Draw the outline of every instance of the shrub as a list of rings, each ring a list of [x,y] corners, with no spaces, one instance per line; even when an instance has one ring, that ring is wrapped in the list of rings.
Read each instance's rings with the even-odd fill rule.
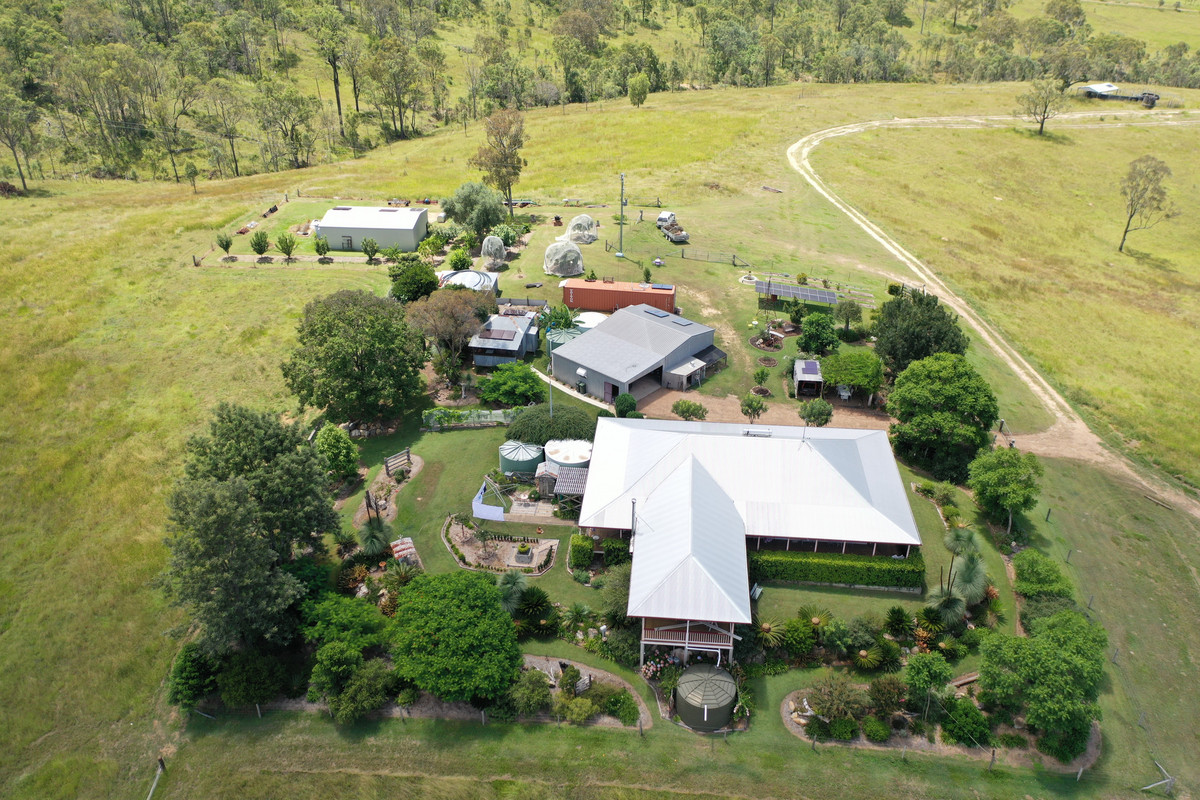
[[[366,257],[368,263],[372,263],[376,254],[379,252],[379,246],[376,240],[372,238],[367,238],[362,240],[361,245],[361,250]]]
[[[659,674],[659,684],[661,689],[668,694],[676,688],[683,671],[681,667],[676,665],[671,665],[663,668]]]
[[[816,634],[810,619],[790,618],[784,624],[782,645],[790,657],[797,658],[803,656],[812,650],[816,642]]]
[[[184,645],[177,656],[168,679],[168,702],[179,707],[185,711],[190,711],[201,700],[216,689],[215,666],[195,642]]]
[[[751,579],[758,582],[770,580],[790,581],[918,588],[924,586],[925,568],[923,558],[919,553],[906,559],[892,559],[869,556],[780,551],[751,551],[748,556]]]
[[[511,226],[506,223],[495,226],[491,231],[491,234],[500,238],[505,247],[512,247],[516,242],[519,237],[518,232]]]
[[[216,238],[216,245],[228,255],[233,243],[232,237],[226,233],[219,233]]]
[[[889,725],[876,717],[868,717],[862,721],[862,731],[864,735],[869,741],[877,743],[884,743],[888,741],[891,735],[891,730]]]
[[[971,699],[961,698],[947,705],[947,715],[942,724],[942,737],[944,741],[960,744],[971,747],[985,747],[990,741],[990,732],[986,718]]]
[[[396,704],[405,708],[410,707],[416,703],[419,698],[419,691],[416,687],[410,686],[406,686],[397,692]]]
[[[565,703],[564,717],[569,723],[578,725],[585,723],[594,716],[598,710],[594,702],[586,698],[576,697]]]
[[[1017,578],[1014,590],[1028,599],[1050,597],[1071,598],[1073,594],[1071,585],[1059,568],[1049,557],[1034,549],[1025,549],[1012,558]]]
[[[831,737],[836,740],[843,741],[850,741],[856,738],[859,733],[859,726],[857,721],[849,717],[844,717],[833,720],[830,724],[829,728]]]
[[[318,453],[325,458],[329,471],[338,478],[344,478],[356,473],[358,468],[358,448],[346,431],[336,425],[326,423],[319,432],[315,440],[315,446]]]
[[[1021,623],[1030,636],[1036,635],[1038,624],[1043,620],[1048,619],[1062,611],[1077,611],[1077,606],[1073,600],[1064,597],[1044,596],[1027,600],[1022,606],[1020,612]]]
[[[900,709],[902,705],[908,688],[902,679],[894,675],[886,675],[875,679],[869,684],[869,695],[872,704],[878,714],[891,714]]]
[[[931,498],[941,507],[951,506],[956,506],[957,500],[957,489],[954,484],[945,481],[941,481],[932,486]]]
[[[591,565],[593,558],[593,542],[590,537],[580,534],[576,534],[571,537],[570,547],[571,551],[569,567],[574,570],[585,570]]]
[[[238,653],[231,657],[224,669],[217,675],[217,682],[222,700],[227,706],[236,707],[262,703],[272,699],[280,693],[283,682],[283,675],[278,661],[268,655],[252,650],[246,650]]]
[[[593,441],[595,433],[596,421],[584,410],[571,406],[560,406],[551,418],[548,404],[540,404],[522,410],[509,426],[508,430],[509,438],[530,444],[545,445],[547,441],[555,439],[575,439]]]
[[[561,693],[571,697],[575,696],[575,686],[580,680],[582,676],[579,669],[573,666],[569,666],[561,672],[558,684]]]
[[[522,361],[498,365],[490,376],[480,381],[478,387],[478,396],[482,401],[506,405],[523,405],[544,400],[546,396],[546,387],[529,365]]]
[[[706,419],[707,414],[707,410],[701,403],[689,400],[682,399],[674,402],[672,406],[672,413],[686,421]]]
[[[867,699],[863,692],[853,685],[845,675],[838,673],[820,681],[811,688],[808,698],[814,712],[832,719],[845,717],[856,718],[861,717],[866,707]]]
[[[637,411],[630,411],[626,416],[626,418],[631,419],[644,419],[645,415],[641,412]]]
[[[473,261],[468,250],[464,247],[460,247],[453,250],[450,254],[448,261],[448,266],[453,270],[458,271],[470,269],[473,264]]]
[[[1017,748],[1024,749],[1028,747],[1028,740],[1025,736],[1014,733],[1004,733],[995,737],[996,744],[1001,747],[1008,748]]]
[[[958,524],[961,517],[961,510],[955,506],[946,506],[942,508],[942,514],[947,524],[952,527]]]
[[[912,635],[913,629],[912,615],[901,606],[893,606],[889,608],[885,625],[885,629],[889,634],[898,639],[905,639]]]
[[[571,571],[572,578],[577,582],[581,584],[588,585],[590,576],[585,569],[573,569]]]
[[[634,632],[624,629],[610,630],[603,654],[618,664],[631,669],[636,668],[640,655],[640,639]]]
[[[520,714],[529,715],[535,714],[550,706],[551,700],[551,695],[548,677],[541,671],[536,669],[530,669],[523,672],[509,692],[516,709]]]
[[[330,245],[327,238],[322,236],[317,236],[314,240],[314,249],[319,258],[323,260],[330,250]]]
[[[831,738],[830,725],[819,717],[814,716],[810,720],[805,729],[809,737],[818,741],[824,741]]]
[[[628,393],[620,393],[614,401],[614,406],[617,417],[625,418],[632,412],[636,410],[637,402],[633,395]]]
[[[615,566],[627,562],[631,560],[629,542],[625,540],[612,538],[601,539],[600,545],[603,551],[604,564],[607,567]]]
[[[604,705],[605,713],[618,719],[623,725],[630,726],[636,723],[640,715],[640,710],[635,699],[628,690],[621,690],[619,693],[609,698]]]
[[[934,491],[934,482],[929,480],[923,480],[916,486],[916,492],[921,495],[927,497],[932,498]]]
[[[341,724],[349,724],[357,721],[370,712],[382,707],[393,694],[396,682],[395,676],[388,663],[380,659],[374,659],[363,664],[350,679],[341,693],[329,699],[328,704],[335,721]]]

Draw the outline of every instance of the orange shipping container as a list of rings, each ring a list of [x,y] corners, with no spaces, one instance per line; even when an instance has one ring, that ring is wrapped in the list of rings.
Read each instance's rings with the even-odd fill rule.
[[[563,301],[568,308],[592,311],[611,312],[626,307],[645,304],[670,313],[675,313],[676,293],[674,285],[615,282],[587,281],[581,279],[567,279],[562,283]]]

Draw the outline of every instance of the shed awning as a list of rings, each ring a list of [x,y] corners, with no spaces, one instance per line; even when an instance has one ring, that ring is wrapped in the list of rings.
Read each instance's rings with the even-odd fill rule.
[[[707,365],[711,365],[727,358],[727,353],[714,345],[710,345],[695,355],[694,357],[702,361]]]

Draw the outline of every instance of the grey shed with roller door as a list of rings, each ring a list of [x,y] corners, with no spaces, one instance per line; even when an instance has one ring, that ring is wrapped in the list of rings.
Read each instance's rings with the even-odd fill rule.
[[[705,732],[716,731],[729,725],[737,699],[737,688],[735,679],[725,669],[709,664],[698,664],[688,669],[681,675],[676,690],[676,710],[682,722],[692,729]]]

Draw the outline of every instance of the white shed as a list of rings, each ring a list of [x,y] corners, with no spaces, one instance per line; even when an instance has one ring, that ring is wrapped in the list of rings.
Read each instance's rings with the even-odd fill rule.
[[[374,239],[380,248],[396,246],[405,251],[414,251],[427,234],[428,217],[427,210],[423,208],[337,206],[328,211],[314,227],[314,233],[327,239],[332,250],[361,250],[362,241],[368,238]]]

